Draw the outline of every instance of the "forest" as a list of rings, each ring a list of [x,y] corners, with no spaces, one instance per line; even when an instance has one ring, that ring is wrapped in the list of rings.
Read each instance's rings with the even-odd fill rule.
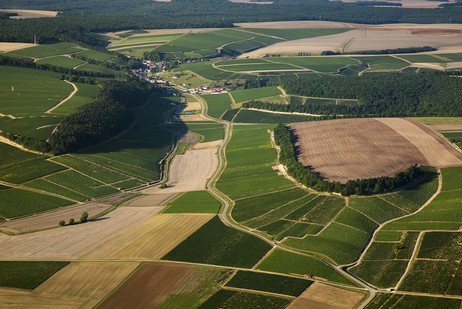
[[[306,186],[314,189],[318,191],[337,192],[344,196],[357,195],[368,195],[389,192],[393,191],[405,185],[415,181],[421,178],[428,177],[430,172],[426,171],[419,167],[414,165],[392,177],[387,176],[375,178],[351,180],[344,184],[337,182],[331,182],[326,180],[318,173],[311,169],[306,167],[297,160],[297,151],[294,146],[294,140],[297,138],[292,133],[289,128],[280,123],[274,130],[274,136],[275,142],[280,148],[280,163],[286,166],[288,174],[300,183]]]
[[[232,27],[235,22],[247,22],[293,20],[323,20],[373,24],[390,23],[462,23],[462,3],[444,5],[437,9],[404,9],[393,7],[376,7],[365,4],[343,3],[339,1],[317,0],[277,0],[271,5],[253,5],[230,2],[226,0],[174,0],[170,2],[159,2],[144,0],[127,1],[123,0],[105,1],[75,1],[11,0],[0,0],[0,8],[22,8],[60,11],[59,17],[18,20],[9,19],[7,14],[0,15],[0,41],[14,41],[31,42],[34,35],[38,35],[40,42],[55,39],[94,46],[104,46],[104,40],[92,33],[131,29],[150,28],[226,27]]]
[[[398,74],[366,74],[360,77],[325,76],[321,78],[290,80],[283,83],[284,88],[288,94],[315,97],[322,97],[344,99],[357,99],[359,104],[351,106],[347,105],[308,104],[295,106],[262,104],[257,102],[247,103],[244,107],[264,108],[279,111],[293,111],[325,115],[339,115],[351,117],[392,117],[397,116],[401,117],[422,116],[462,116],[462,98],[459,93],[462,88],[462,79],[443,74],[433,73],[423,73],[412,75]]]
[[[102,89],[93,103],[83,106],[79,112],[69,115],[60,123],[55,131],[49,138],[50,151],[55,154],[63,154],[96,144],[122,132],[125,129],[133,122],[133,115],[131,109],[137,106],[144,104],[148,99],[151,91],[151,87],[144,83],[137,81],[124,82],[120,81],[109,81],[102,84]]]

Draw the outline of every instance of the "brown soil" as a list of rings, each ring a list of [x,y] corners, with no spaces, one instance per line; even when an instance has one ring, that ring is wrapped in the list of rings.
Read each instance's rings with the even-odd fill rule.
[[[303,309],[307,308],[314,309],[346,309],[357,308],[364,296],[364,294],[320,283],[314,283],[302,294],[291,303],[288,307],[288,309]]]
[[[462,124],[455,124],[451,125],[430,125],[429,127],[433,130],[440,132],[461,132],[462,130]]]
[[[124,285],[120,288],[98,307],[102,309],[108,308],[129,308],[133,309],[138,308],[155,308],[162,304],[166,299],[185,278],[192,272],[194,268],[190,266],[163,264],[144,264],[139,270],[126,281]]]
[[[173,197],[175,195],[172,193],[166,193],[168,194],[163,194],[143,195],[141,196],[128,202],[128,203],[123,206],[125,207],[163,207],[167,201]]]
[[[361,179],[384,176],[392,176],[414,164],[429,165],[438,167],[462,165],[462,155],[443,139],[425,126],[402,119],[394,118],[382,118],[380,119],[354,119],[312,122],[291,124],[295,134],[298,138],[297,146],[299,146],[299,161],[306,166],[310,166],[324,177],[330,180],[344,183],[352,179]]]
[[[72,206],[67,206],[58,210],[22,218],[0,223],[0,230],[4,230],[16,234],[56,227],[58,227],[58,223],[62,220],[68,221],[70,217],[78,221],[83,212],[87,212],[90,218],[106,211],[113,206],[96,203],[89,203],[87,204],[79,204]]]
[[[34,44],[28,43],[14,43],[4,42],[0,42],[0,53],[3,52],[9,52],[34,46]]]

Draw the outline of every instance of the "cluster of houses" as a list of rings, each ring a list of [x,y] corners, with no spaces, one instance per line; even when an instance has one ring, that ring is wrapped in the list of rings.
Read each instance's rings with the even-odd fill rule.
[[[209,89],[208,87],[204,86],[200,87],[197,87],[189,89],[186,91],[192,94],[219,94],[228,93],[228,90],[224,88],[218,87]]]

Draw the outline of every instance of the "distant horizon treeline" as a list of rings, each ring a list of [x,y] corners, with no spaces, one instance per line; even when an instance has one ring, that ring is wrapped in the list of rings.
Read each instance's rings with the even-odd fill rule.
[[[360,77],[326,76],[319,78],[302,79],[285,81],[282,85],[288,94],[312,97],[346,99],[355,99],[359,102],[357,106],[346,105],[308,104],[296,107],[279,105],[270,106],[266,104],[258,103],[247,104],[247,107],[266,108],[284,111],[291,109],[307,113],[325,115],[341,115],[345,117],[391,117],[395,116],[402,117],[427,116],[462,116],[462,97],[460,93],[462,86],[462,79],[443,74],[433,73],[422,73],[413,75],[395,74],[366,74]]]
[[[288,174],[298,182],[306,186],[314,189],[318,191],[323,191],[340,193],[342,196],[359,195],[369,195],[390,192],[410,183],[422,176],[428,176],[426,172],[416,165],[411,166],[403,172],[399,172],[393,177],[381,177],[364,179],[350,180],[344,184],[334,181],[329,181],[325,179],[318,173],[300,163],[297,159],[292,133],[290,132],[289,128],[280,123],[274,130],[274,136],[275,142],[280,148],[280,155],[279,160],[287,169]]]

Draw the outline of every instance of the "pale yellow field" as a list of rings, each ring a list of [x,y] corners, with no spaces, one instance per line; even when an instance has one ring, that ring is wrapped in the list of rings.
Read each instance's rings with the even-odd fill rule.
[[[316,282],[312,285],[289,305],[287,309],[303,309],[307,308],[314,309],[339,309],[343,308],[346,309],[357,308],[364,296],[362,293],[344,289]]]
[[[72,262],[34,290],[33,293],[42,296],[54,297],[59,298],[64,297],[69,298],[77,298],[81,299],[82,307],[90,308],[95,305],[114,289],[131,273],[132,273],[139,264],[130,262]]]
[[[32,47],[34,46],[34,44],[28,43],[23,43],[5,42],[0,42],[0,53],[3,52],[9,52],[21,49]]]
[[[31,292],[11,289],[4,288],[0,288],[0,303],[1,308],[23,308],[46,309],[53,308],[72,309],[80,307],[82,303],[81,299],[76,298],[72,298],[62,297],[58,298],[55,296],[45,296],[36,294]]]
[[[0,9],[0,12],[7,12],[16,13],[19,15],[17,16],[10,17],[13,19],[26,19],[33,18],[52,17],[56,17],[58,13],[57,11],[53,11],[33,10],[28,10],[8,9]]]
[[[120,207],[96,221],[39,232],[15,236],[8,236],[0,233],[0,259],[15,260],[62,260],[77,259],[88,252],[100,246],[106,242],[128,231],[132,226],[136,226],[159,211],[159,207]]]
[[[123,207],[163,207],[169,199],[170,199],[175,195],[172,193],[165,193],[167,194],[163,194],[143,195],[141,196],[128,202],[127,204],[123,205]]]
[[[152,260],[159,259],[171,250],[182,241],[212,218],[212,215],[171,214],[158,214],[138,225],[116,238],[115,238],[82,257],[84,259],[110,259],[137,260]]]
[[[336,25],[345,27],[348,25],[357,29],[342,33],[318,37],[288,41],[277,43],[239,56],[255,58],[262,57],[268,54],[296,55],[300,52],[309,52],[313,54],[319,54],[323,51],[330,50],[332,51],[353,53],[359,51],[430,46],[440,49],[440,52],[451,50],[453,52],[460,52],[462,49],[462,25],[444,24],[431,25],[431,28],[427,25],[399,24],[401,25],[370,25],[348,24],[340,24],[336,23]],[[295,24],[289,23],[282,23],[281,28],[284,26],[289,29]],[[298,28],[304,28],[302,22],[297,22]]]

